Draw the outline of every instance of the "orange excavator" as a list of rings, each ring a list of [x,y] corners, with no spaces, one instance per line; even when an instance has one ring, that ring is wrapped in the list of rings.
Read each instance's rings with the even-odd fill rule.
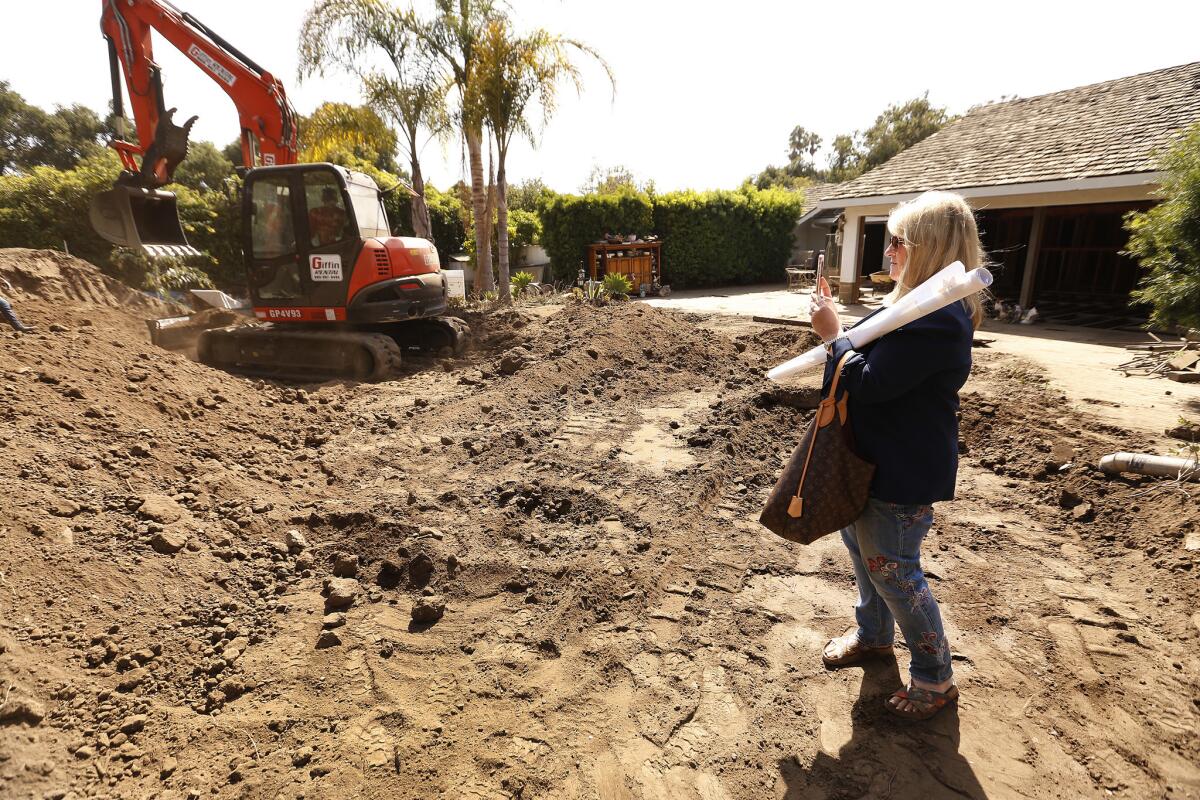
[[[112,189],[93,197],[89,218],[98,234],[117,245],[144,250],[150,257],[191,255],[198,252],[189,245],[179,219],[175,194],[163,188],[172,182],[175,169],[186,157],[193,116],[180,127],[165,102],[161,72],[153,58],[151,34],[155,30],[215,81],[233,101],[239,113],[244,171],[241,236],[249,293],[257,324],[203,331],[197,346],[202,362],[231,371],[307,379],[342,377],[376,381],[394,372],[405,352],[459,353],[469,332],[460,320],[443,316],[449,294],[436,249],[425,239],[392,236],[378,185],[365,174],[327,163],[298,164],[296,117],[281,82],[204,24],[164,0],[103,0],[101,28],[108,45],[115,115],[120,126],[125,116],[120,82],[123,74],[136,127],[137,144],[126,141],[123,129],[111,144],[120,156],[124,169]]]

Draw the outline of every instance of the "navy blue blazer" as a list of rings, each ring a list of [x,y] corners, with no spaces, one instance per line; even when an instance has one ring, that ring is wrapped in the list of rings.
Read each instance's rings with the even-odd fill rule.
[[[961,301],[953,303],[908,324],[855,351],[846,338],[836,339],[826,365],[823,392],[827,392],[836,364],[847,351],[853,353],[844,367],[838,389],[849,391],[849,415],[857,453],[876,467],[869,494],[876,499],[899,504],[928,504],[954,498],[958,458],[958,392],[970,374],[973,324]]]

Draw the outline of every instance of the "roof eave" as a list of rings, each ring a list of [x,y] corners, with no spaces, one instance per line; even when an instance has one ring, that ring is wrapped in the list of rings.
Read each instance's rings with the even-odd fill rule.
[[[1164,174],[1160,171],[1154,171],[1071,179],[990,185],[973,187],[947,187],[947,189],[968,198],[997,197],[1057,192],[1123,188],[1160,183]],[[893,205],[919,196],[924,190],[896,194],[853,197],[831,197],[820,200],[812,211],[859,206]]]

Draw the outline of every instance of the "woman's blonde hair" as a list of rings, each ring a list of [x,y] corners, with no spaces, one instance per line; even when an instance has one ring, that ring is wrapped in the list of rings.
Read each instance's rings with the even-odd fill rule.
[[[974,213],[963,197],[954,193],[939,191],[927,191],[914,199],[900,204],[890,212],[887,225],[889,232],[904,241],[907,257],[902,276],[885,302],[890,304],[953,262],[960,261],[968,271],[985,264],[985,255],[980,241]],[[981,297],[976,293],[962,301],[976,329],[982,320]]]

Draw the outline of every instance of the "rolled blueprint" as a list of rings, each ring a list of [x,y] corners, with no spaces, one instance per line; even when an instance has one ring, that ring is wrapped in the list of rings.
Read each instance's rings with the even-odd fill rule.
[[[965,298],[988,287],[992,281],[992,274],[985,267],[966,271],[961,262],[956,261],[943,269],[904,296],[893,305],[888,307],[846,332],[852,347],[856,349],[951,303]],[[807,352],[769,370],[766,377],[777,381],[824,364],[827,355],[823,345],[818,345]]]

